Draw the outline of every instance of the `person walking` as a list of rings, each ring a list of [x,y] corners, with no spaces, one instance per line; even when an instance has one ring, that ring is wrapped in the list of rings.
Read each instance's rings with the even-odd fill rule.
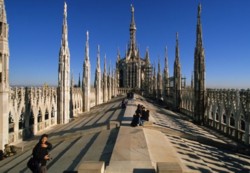
[[[36,170],[32,172],[35,173],[47,173],[47,169],[46,165],[47,161],[51,159],[49,153],[49,152],[52,148],[52,144],[48,142],[48,136],[47,134],[43,134],[40,139],[39,141],[33,149],[33,150],[32,154],[34,159],[36,160],[37,164]]]

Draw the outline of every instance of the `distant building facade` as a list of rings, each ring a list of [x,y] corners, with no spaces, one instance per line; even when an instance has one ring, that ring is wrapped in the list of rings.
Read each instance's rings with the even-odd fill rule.
[[[145,58],[142,58],[136,43],[136,27],[134,13],[135,11],[133,6],[131,4],[131,21],[129,30],[130,32],[130,40],[126,54],[124,58],[121,58],[120,52],[119,54],[118,52],[117,58],[116,67],[118,86],[120,88],[131,90],[138,90],[145,89],[149,81],[145,80],[150,78],[151,76],[151,63],[150,65],[148,50],[147,51]]]

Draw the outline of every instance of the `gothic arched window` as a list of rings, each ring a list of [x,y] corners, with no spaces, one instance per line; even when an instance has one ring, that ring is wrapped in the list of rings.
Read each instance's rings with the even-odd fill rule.
[[[42,122],[42,116],[41,111],[40,109],[37,117],[38,124],[40,122]]]
[[[19,130],[24,128],[24,124],[25,126],[24,121],[24,113],[22,111],[21,114],[19,118]]]
[[[245,116],[242,114],[241,113],[240,120],[240,130],[246,131],[245,130]]]
[[[33,111],[30,112],[29,121],[29,126],[35,125],[34,124],[34,116]]]
[[[45,120],[49,119],[49,113],[47,109],[46,108],[45,115]]]
[[[52,106],[51,113],[51,117],[52,119],[55,115],[54,116],[55,109],[54,111],[54,106]]]
[[[219,115],[218,110],[217,108],[215,119],[216,120],[218,121],[219,119]]]
[[[223,119],[222,121],[225,125],[226,123],[226,116],[227,115],[223,114]]]
[[[14,131],[14,123],[13,114],[12,116],[11,112],[9,112],[9,133],[15,132]]]
[[[230,126],[235,126],[235,121],[234,114],[231,114],[230,119]]]

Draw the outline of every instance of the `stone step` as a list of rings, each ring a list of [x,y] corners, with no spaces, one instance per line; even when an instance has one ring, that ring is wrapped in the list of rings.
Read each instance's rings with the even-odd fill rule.
[[[135,170],[145,172],[154,172],[154,168],[150,159],[150,155],[149,154],[147,145],[143,130],[141,127],[134,128],[129,126],[121,126],[119,132],[109,165],[106,170],[107,173],[131,173]]]
[[[108,166],[106,168],[105,173],[155,173],[155,169],[153,167],[151,163],[151,161],[130,161],[126,160],[128,161],[112,161],[112,163]]]
[[[143,130],[145,135],[146,141],[148,148],[150,156],[150,158],[155,169],[156,169],[157,165],[157,163],[166,163],[174,165],[178,165],[180,169],[179,171],[183,172],[183,168],[181,163],[178,157],[177,158],[177,153],[176,151],[164,134],[158,131],[154,130],[146,129],[144,128]]]

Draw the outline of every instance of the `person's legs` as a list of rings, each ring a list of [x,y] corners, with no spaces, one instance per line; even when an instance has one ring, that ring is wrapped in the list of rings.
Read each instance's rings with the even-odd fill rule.
[[[39,172],[40,173],[47,173],[47,167],[45,166],[41,166]]]

